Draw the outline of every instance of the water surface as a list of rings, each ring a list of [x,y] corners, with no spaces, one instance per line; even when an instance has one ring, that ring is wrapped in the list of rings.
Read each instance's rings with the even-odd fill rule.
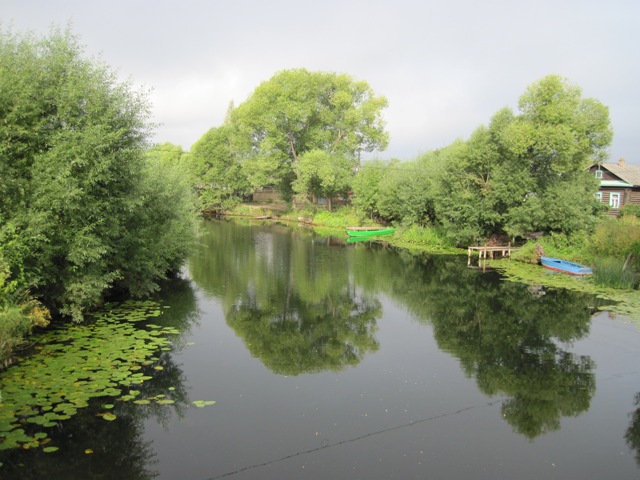
[[[190,259],[182,280],[175,281],[161,299],[169,308],[162,321],[181,328],[173,349],[162,356],[164,368],[147,386],[151,393],[171,388],[184,400],[168,406],[120,406],[116,422],[98,420],[91,408],[66,423],[54,439],[63,447],[56,454],[22,453],[5,454],[14,478],[47,478],[274,479],[502,478],[537,479],[638,478],[640,471],[640,334],[634,322],[596,312],[597,301],[592,296],[502,281],[497,274],[466,268],[466,257],[413,255],[378,244],[345,242],[275,225],[240,225],[224,222],[208,222],[200,251]],[[215,405],[200,409],[188,403],[197,399],[217,401]],[[92,455],[82,453],[91,445]]]

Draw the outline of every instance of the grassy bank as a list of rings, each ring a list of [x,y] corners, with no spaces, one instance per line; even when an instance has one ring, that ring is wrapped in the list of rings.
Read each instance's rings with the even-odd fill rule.
[[[639,243],[640,221],[628,218],[621,221],[614,219],[604,219],[592,236],[583,235],[570,238],[562,234],[545,236],[534,242],[528,242],[509,259],[487,261],[487,265],[500,270],[508,280],[556,288],[561,288],[593,294],[602,301],[593,306],[640,322],[640,294],[637,289],[638,282],[637,267],[640,256],[629,255]],[[345,229],[349,226],[375,226],[374,222],[357,214],[353,208],[345,207],[330,213],[321,208],[301,211],[288,210],[280,205],[275,208],[265,205],[245,207],[241,210],[244,214],[259,213],[280,220],[312,226],[321,235],[346,236]],[[456,248],[441,229],[412,226],[397,226],[395,233],[384,237],[384,241],[392,245],[412,251],[429,253],[466,254],[466,249]],[[537,253],[541,246],[545,255],[586,264],[594,268],[594,275],[587,278],[579,278],[553,273],[537,264]]]

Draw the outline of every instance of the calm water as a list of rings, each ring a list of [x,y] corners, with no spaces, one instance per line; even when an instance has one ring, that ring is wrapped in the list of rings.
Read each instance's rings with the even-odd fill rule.
[[[175,389],[176,406],[118,406],[118,420],[109,423],[95,416],[97,407],[88,407],[52,435],[62,450],[53,454],[34,452],[5,452],[0,478],[99,479],[401,479],[633,479],[640,477],[640,331],[629,319],[610,318],[607,313],[595,313],[596,300],[589,296],[501,281],[495,273],[467,269],[465,256],[418,256],[368,243],[350,244],[275,225],[249,226],[209,222],[199,253],[190,260],[183,279],[173,282],[161,302],[172,307],[162,320],[182,330],[173,350],[162,357],[164,369],[145,388],[159,392]],[[217,404],[200,409],[188,405],[192,400],[215,400]]]

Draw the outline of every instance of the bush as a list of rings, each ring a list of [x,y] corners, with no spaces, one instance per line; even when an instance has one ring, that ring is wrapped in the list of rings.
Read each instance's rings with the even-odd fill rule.
[[[604,219],[600,222],[591,238],[590,245],[590,253],[595,257],[612,257],[624,259],[632,253],[632,260],[638,267],[640,260],[640,218],[634,216],[626,215],[621,218],[608,218]]]
[[[622,217],[628,217],[626,216],[640,218],[640,204],[625,204],[619,211],[618,217]]]
[[[50,318],[50,312],[38,302],[24,294],[20,294],[16,289],[17,282],[7,282],[9,271],[5,264],[0,263],[0,366],[6,363],[14,348],[22,343],[25,336],[31,332],[34,327],[38,326],[43,327],[49,324]]]
[[[455,248],[455,244],[446,235],[442,228],[434,226],[428,227],[423,227],[416,225],[410,225],[409,227],[400,229],[399,235],[403,244],[406,243],[414,245],[426,246],[431,248],[447,250]]]
[[[338,228],[345,228],[349,226],[359,226],[363,221],[359,215],[355,212],[353,208],[347,207],[342,207],[330,212],[323,210],[318,211],[313,215],[313,223],[327,227]]]

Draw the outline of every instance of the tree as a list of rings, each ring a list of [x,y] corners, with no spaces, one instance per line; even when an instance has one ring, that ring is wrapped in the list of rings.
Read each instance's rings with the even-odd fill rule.
[[[354,173],[352,164],[346,157],[329,153],[319,149],[313,149],[301,155],[295,166],[296,179],[292,186],[294,192],[305,195],[310,195],[316,198],[322,196],[326,198],[328,211],[332,211],[332,198],[338,195],[346,195],[351,183]]]
[[[232,131],[230,124],[226,123],[220,127],[211,129],[192,146],[192,155],[188,162],[194,188],[197,197],[198,205],[201,210],[222,209],[229,209],[241,201],[243,196],[251,193],[251,187],[244,173],[233,148]]]
[[[360,209],[372,218],[380,216],[378,205],[379,195],[379,185],[387,169],[387,163],[380,160],[371,160],[361,165],[352,183],[353,193],[354,194],[352,202],[355,207]]]
[[[597,189],[597,180],[586,173],[587,166],[604,159],[612,139],[608,108],[595,99],[581,99],[581,89],[556,75],[550,75],[533,84],[519,100],[521,115],[505,127],[501,138],[505,146],[517,159],[528,175],[530,188],[509,213],[504,229],[513,236],[532,230],[563,232],[569,234],[592,227],[594,223],[594,194]]]
[[[388,102],[384,97],[376,96],[366,82],[353,80],[349,75],[320,72],[310,72],[304,69],[295,69],[280,72],[257,88],[249,99],[232,112],[231,120],[234,125],[241,162],[251,184],[256,188],[269,184],[277,184],[286,197],[292,193],[292,184],[297,175],[307,169],[298,170],[296,165],[305,154],[313,150],[323,151],[327,156],[314,158],[333,159],[344,158],[355,167],[362,153],[385,149],[388,141],[381,114]]]
[[[594,194],[597,188],[596,180],[585,172],[588,165],[603,158],[612,137],[607,108],[595,99],[581,99],[581,89],[552,74],[533,84],[520,98],[520,115],[515,115],[508,107],[495,114],[489,126],[478,128],[468,141],[459,144],[446,167],[446,173],[442,178],[443,194],[437,197],[437,216],[455,239],[462,244],[488,238],[492,234],[522,235],[529,231],[562,232],[569,234],[590,228],[594,220]]]
[[[165,166],[180,165],[187,162],[187,160],[189,153],[183,151],[182,147],[173,144],[169,142],[164,142],[166,143],[155,145],[148,149],[146,153],[146,158],[150,161],[156,162],[160,166],[164,167]]]
[[[400,222],[407,224],[414,223],[420,225],[426,225],[433,217],[433,185],[431,173],[428,168],[424,168],[423,161],[400,162],[392,161],[387,168],[378,186],[378,207],[381,217],[386,220]]]
[[[47,38],[0,33],[0,120],[0,255],[9,271],[9,280],[28,290],[51,309],[80,320],[85,312],[99,304],[114,285],[143,295],[157,288],[155,281],[181,265],[187,243],[177,247],[173,242],[184,242],[184,237],[176,239],[155,235],[171,222],[179,222],[170,231],[190,231],[191,218],[179,216],[183,204],[175,201],[177,193],[165,190],[170,184],[156,181],[145,160],[148,134],[149,106],[145,92],[134,91],[129,83],[119,83],[115,73],[98,61],[84,58],[77,39],[69,32],[54,29]],[[170,198],[176,208],[167,221],[152,216],[156,201]],[[159,222],[153,230],[144,228],[151,220]]]

